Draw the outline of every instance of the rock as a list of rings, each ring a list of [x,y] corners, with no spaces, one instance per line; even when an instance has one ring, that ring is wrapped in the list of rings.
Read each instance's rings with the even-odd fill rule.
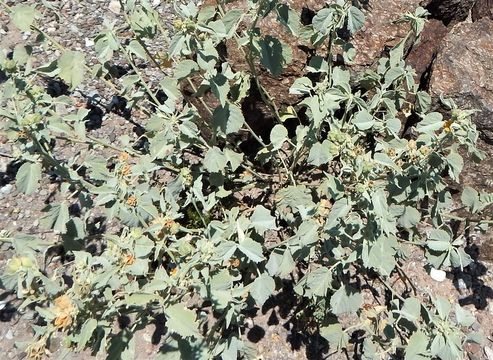
[[[467,19],[470,11],[474,4],[476,0],[424,0],[421,4],[431,13],[431,17],[443,21],[444,25],[454,24],[463,21]]]
[[[473,22],[480,20],[481,18],[488,17],[493,20],[493,0],[476,0],[471,13]]]
[[[91,47],[95,45],[93,44],[95,44],[93,40],[86,37],[84,40],[85,42],[85,46],[87,47]]]
[[[465,279],[459,278],[457,281],[457,285],[458,289],[462,292],[465,290],[467,290],[468,286],[464,280]]]
[[[357,54],[353,65],[357,67],[363,67],[370,66],[376,63],[386,49],[395,45],[402,40],[409,30],[409,24],[394,24],[393,21],[397,20],[403,13],[412,12],[420,5],[420,0],[376,0],[370,2],[370,5],[363,11],[365,15],[365,24],[362,30],[356,33],[352,42],[356,49]]]
[[[365,25],[362,30],[357,33],[351,41],[357,50],[356,58],[351,66],[352,70],[357,73],[375,64],[383,53],[402,39],[409,30],[409,24],[393,24],[404,12],[414,12],[422,0],[372,0],[368,5],[364,5],[362,10],[365,14]],[[280,109],[287,105],[291,105],[299,100],[299,96],[289,95],[289,88],[295,79],[306,74],[306,67],[312,51],[307,44],[291,35],[277,20],[273,11],[270,15],[260,20],[258,24],[263,36],[269,35],[278,39],[285,44],[290,44],[292,49],[292,62],[285,68],[281,77],[273,77],[265,71],[259,71],[262,86],[267,89]],[[301,16],[300,21],[305,24],[310,24],[315,13],[324,7],[324,2],[315,0],[304,1],[292,0],[289,5]],[[238,50],[234,41],[229,41],[227,45],[227,56],[235,71],[248,69],[244,54]],[[246,0],[236,0],[226,4],[226,10],[233,8],[247,8]],[[206,0],[203,5],[214,5],[216,0]]]
[[[441,93],[454,99],[460,107],[480,110],[472,117],[486,141],[493,142],[493,21],[484,17],[479,21],[472,23],[463,23],[456,25],[445,38],[434,65],[430,81],[430,88],[431,94],[438,97]]]
[[[484,347],[484,352],[485,354],[487,359],[489,360],[493,360],[493,350],[487,346]]]
[[[119,14],[121,10],[121,5],[119,1],[117,0],[111,0],[109,4],[108,9],[115,14]]]
[[[407,64],[411,65],[416,70],[416,80],[422,82],[422,86],[426,88],[430,73],[432,64],[437,55],[437,54],[440,49],[442,42],[449,30],[441,21],[434,19],[430,19],[425,25],[420,37],[420,41],[412,46],[406,59]]]
[[[475,331],[480,331],[481,329],[481,324],[479,322],[475,321],[471,326],[472,330]]]
[[[13,186],[12,184],[8,184],[0,188],[0,194],[2,197],[6,195],[10,194],[13,188]]]
[[[439,282],[443,282],[446,278],[446,272],[442,270],[438,270],[434,268],[432,268],[430,272],[430,275],[432,279]]]
[[[5,335],[5,339],[12,340],[14,337],[14,335],[11,329],[9,329]]]

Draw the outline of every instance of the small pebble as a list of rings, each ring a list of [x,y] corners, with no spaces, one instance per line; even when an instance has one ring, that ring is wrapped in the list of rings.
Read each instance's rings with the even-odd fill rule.
[[[430,272],[430,275],[432,279],[439,282],[443,282],[446,278],[446,272],[442,270],[439,270],[432,268]]]
[[[11,329],[9,329],[5,335],[5,338],[9,340],[12,340],[14,337],[14,335]]]
[[[487,346],[484,347],[484,352],[488,360],[493,360],[493,350]]]
[[[457,281],[457,285],[460,291],[461,289],[462,291],[467,289],[468,287],[465,281],[463,280],[465,279],[459,278]]]
[[[119,1],[111,1],[108,7],[109,10],[115,14],[119,14],[121,9],[121,6]]]
[[[85,46],[87,47],[91,47],[95,45],[93,44],[95,44],[93,40],[86,37],[85,40]]]
[[[13,185],[12,184],[8,184],[0,188],[0,194],[5,196],[6,195],[7,195],[12,191],[13,187]]]

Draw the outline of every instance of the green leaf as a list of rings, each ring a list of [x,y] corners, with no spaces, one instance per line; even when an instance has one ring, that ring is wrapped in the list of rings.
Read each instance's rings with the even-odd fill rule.
[[[282,125],[280,124],[276,124],[271,131],[270,136],[270,140],[274,148],[274,150],[280,149],[285,141],[288,139],[288,132],[286,128]]]
[[[265,208],[265,207],[261,205],[257,205],[250,219],[252,225],[259,234],[263,235],[266,230],[276,230],[276,218],[271,215],[269,210]]]
[[[58,231],[63,234],[66,233],[67,229],[66,225],[70,218],[68,207],[67,203],[64,201],[59,204],[52,205],[48,205],[43,211],[47,213],[40,218],[40,224],[49,229],[52,229]]]
[[[450,250],[452,247],[450,234],[446,231],[441,229],[432,229],[428,237],[427,247],[435,251],[442,252]]]
[[[299,35],[300,29],[302,25],[299,20],[299,16],[297,12],[291,9],[288,5],[284,4],[278,4],[276,7],[277,17],[278,21],[286,27],[290,31],[292,35],[297,36]]]
[[[136,55],[140,58],[144,60],[147,60],[147,54],[144,48],[139,41],[135,40],[132,40],[127,47],[128,50],[132,53]]]
[[[331,296],[330,303],[332,312],[336,315],[340,315],[346,313],[353,313],[357,312],[360,308],[362,304],[363,299],[362,294],[352,287],[347,285],[343,285]]]
[[[369,245],[368,259],[365,263],[365,266],[374,268],[378,273],[385,276],[389,276],[394,269],[396,265],[395,255],[396,253],[397,241],[392,237],[388,238],[384,236],[380,236],[377,241]]]
[[[451,264],[453,267],[457,267],[463,270],[463,268],[467,266],[471,263],[473,262],[473,260],[470,255],[465,252],[463,248],[458,248],[454,247],[450,253],[450,258]]]
[[[362,110],[356,114],[353,120],[353,122],[358,129],[364,131],[372,128],[375,122],[372,115],[366,110]]]
[[[342,328],[341,324],[337,323],[336,324],[332,324],[328,326],[320,328],[320,335],[328,341],[331,349],[340,350],[346,348],[349,342],[349,336]]]
[[[228,36],[228,37],[232,37],[234,34],[243,17],[245,13],[243,10],[239,9],[233,9],[228,11],[222,19],[221,19],[224,24],[225,30]]]
[[[289,90],[289,93],[292,94],[301,95],[305,95],[310,94],[313,88],[312,81],[308,78],[306,77],[296,78]]]
[[[475,213],[481,206],[481,205],[478,192],[473,188],[468,186],[466,186],[463,191],[461,196],[461,200],[464,205],[468,207],[471,212]]]
[[[476,320],[473,314],[467,310],[462,308],[459,304],[455,304],[455,309],[456,319],[459,324],[463,326],[468,327],[472,325],[475,321]]]
[[[314,244],[319,240],[319,236],[318,232],[319,226],[315,221],[311,220],[307,220],[302,222],[297,231],[293,239],[298,239],[299,243],[304,246],[310,246]]]
[[[159,300],[159,299],[158,295],[139,292],[136,292],[125,297],[125,304],[129,306],[139,306],[143,307],[148,304],[155,301]]]
[[[262,273],[259,277],[257,277],[251,285],[250,293],[256,302],[258,306],[262,306],[269,297],[274,293],[275,289],[275,282],[273,278],[266,273]]]
[[[224,148],[224,153],[229,164],[230,164],[231,168],[232,171],[236,171],[238,167],[242,164],[243,159],[243,155],[242,153],[238,153],[228,148]]]
[[[438,130],[442,128],[444,123],[442,114],[441,114],[437,112],[433,112],[426,115],[425,115],[422,121],[418,123],[417,127],[417,131],[421,133],[425,133],[430,135],[434,133],[433,132]]]
[[[420,222],[421,218],[421,214],[416,208],[408,206],[406,206],[403,215],[399,218],[398,222],[399,226],[401,226],[407,229],[413,228],[415,226]]]
[[[378,163],[388,167],[396,171],[400,171],[400,170],[391,158],[386,154],[382,152],[378,152],[374,154],[374,161]]]
[[[165,312],[167,319],[166,325],[169,330],[178,334],[183,337],[191,337],[189,336],[199,337],[200,335],[198,331],[198,324],[196,321],[196,314],[194,311],[190,310],[182,304],[174,304],[166,309]]]
[[[312,24],[315,30],[319,31],[321,34],[326,35],[330,32],[334,22],[334,10],[331,8],[323,8],[312,18]]]
[[[430,231],[429,238],[431,240],[446,242],[448,242],[447,243],[451,241],[451,235],[446,231],[442,229],[434,229]]]
[[[36,17],[39,16],[39,12],[35,8],[33,5],[19,4],[15,6],[11,9],[10,16],[14,25],[22,31],[30,31],[30,27],[33,23]]]
[[[447,319],[448,316],[451,310],[451,306],[450,302],[446,299],[442,297],[438,297],[434,303],[441,319],[443,320]]]
[[[386,128],[390,131],[390,133],[396,136],[399,134],[402,125],[400,120],[397,118],[390,118],[386,120],[385,123]]]
[[[421,331],[416,331],[410,338],[408,343],[405,349],[405,360],[425,360],[431,358],[427,349],[429,343],[429,339],[426,334]]]
[[[22,164],[18,171],[16,175],[16,185],[19,190],[24,193],[29,195],[35,192],[38,188],[42,173],[42,168],[41,164],[37,163],[25,162],[27,163]]]
[[[347,22],[349,31],[353,34],[358,31],[363,27],[365,21],[365,17],[362,11],[357,8],[358,7],[352,6],[349,9]]]
[[[328,163],[333,157],[330,151],[330,143],[328,140],[324,140],[323,143],[316,142],[311,148],[309,153],[308,160],[309,163],[315,166],[319,166]]]
[[[424,113],[430,109],[432,101],[431,96],[427,93],[423,91],[419,91],[416,95],[416,107],[419,113]]]
[[[219,148],[214,146],[208,150],[204,158],[203,163],[206,170],[213,173],[220,173],[225,170],[228,160],[224,154]]]
[[[326,60],[322,57],[320,56],[312,56],[308,65],[306,69],[308,72],[312,72],[319,73],[317,72],[327,73],[328,71],[328,64]]]
[[[176,67],[174,73],[174,77],[178,80],[180,80],[184,79],[194,73],[198,71],[199,71],[199,67],[197,63],[196,62],[192,60],[187,59],[178,63]]]
[[[462,156],[460,155],[456,152],[452,151],[447,157],[447,162],[449,166],[449,174],[454,181],[459,181],[459,176],[462,171],[464,165]]]
[[[93,333],[96,328],[98,323],[96,319],[92,318],[85,321],[80,330],[80,332],[77,343],[77,348],[79,351],[84,349],[86,345],[92,336]]]
[[[403,307],[402,308],[398,313],[399,313],[408,320],[412,322],[416,322],[419,319],[421,310],[421,301],[416,298],[407,298],[404,303]]]
[[[279,40],[271,36],[267,36],[259,41],[260,51],[260,56],[261,64],[266,67],[268,71],[272,73],[275,77],[281,75],[284,63],[286,62],[283,56],[283,46]]]
[[[228,79],[223,74],[219,73],[213,77],[209,80],[212,92],[218,98],[223,108],[226,104],[227,98],[227,96],[230,90],[230,87]]]
[[[59,76],[64,80],[71,85],[72,90],[82,82],[84,78],[85,68],[85,58],[83,53],[76,51],[65,51],[58,60],[58,66],[60,70]]]
[[[216,129],[216,131],[220,131],[226,135],[237,132],[241,129],[245,121],[243,114],[240,108],[232,103],[226,102],[224,106],[220,106],[215,109],[213,115],[212,122],[213,120],[213,125]]]
[[[266,268],[271,276],[278,275],[281,277],[287,276],[289,274],[294,270],[296,264],[293,258],[289,249],[282,250],[277,249],[270,253],[269,261],[266,263]]]
[[[244,240],[240,241],[238,245],[238,249],[245,255],[249,258],[248,259],[256,263],[260,262],[260,261],[264,260],[263,252],[261,244],[249,238],[245,238]]]
[[[330,212],[325,224],[325,228],[329,229],[336,225],[340,219],[344,217],[348,214],[351,209],[351,207],[348,202],[349,201],[345,198],[340,198],[342,199],[337,200],[333,205]]]

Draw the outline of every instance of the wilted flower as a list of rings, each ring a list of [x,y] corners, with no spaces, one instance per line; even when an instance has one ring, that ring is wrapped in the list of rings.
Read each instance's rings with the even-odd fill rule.
[[[39,360],[42,359],[46,353],[46,343],[44,339],[41,339],[31,344],[26,348],[27,359]]]
[[[231,258],[229,261],[229,265],[232,267],[237,268],[240,266],[240,260],[237,258]]]
[[[120,172],[122,175],[123,176],[127,176],[131,174],[131,166],[128,164],[126,164],[121,167]]]
[[[68,295],[64,294],[54,300],[55,305],[53,311],[56,315],[54,322],[55,327],[60,329],[64,329],[68,327],[72,324],[73,320],[73,315],[75,311],[75,307],[72,301]]]
[[[135,257],[134,255],[130,253],[125,253],[123,257],[123,261],[124,265],[128,265],[129,266],[135,263]]]
[[[127,162],[129,159],[129,154],[126,152],[120,152],[118,158],[120,162]]]
[[[130,195],[132,196],[129,196],[126,202],[126,204],[132,207],[135,207],[137,204],[137,199],[134,195]]]

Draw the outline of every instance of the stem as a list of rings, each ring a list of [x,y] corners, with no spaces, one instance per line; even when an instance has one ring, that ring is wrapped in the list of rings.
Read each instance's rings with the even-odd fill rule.
[[[380,275],[378,278],[381,283],[390,291],[391,291],[392,295],[400,299],[400,300],[404,302],[405,300],[402,296],[395,291],[387,282],[386,280],[382,279],[382,278]]]
[[[287,165],[280,153],[279,149],[277,152],[277,153],[281,161],[284,168],[290,179],[293,186],[297,186],[296,183],[296,182],[292,173],[287,166]]]

